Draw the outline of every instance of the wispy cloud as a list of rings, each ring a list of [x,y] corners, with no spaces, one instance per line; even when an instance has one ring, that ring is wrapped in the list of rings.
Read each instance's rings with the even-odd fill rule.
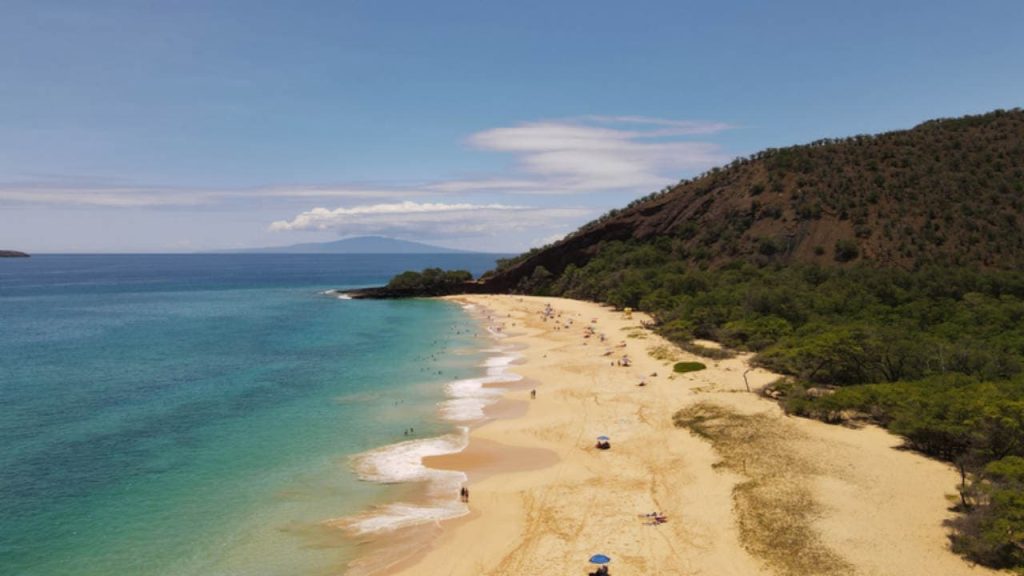
[[[580,121],[623,126],[627,125],[656,126],[661,128],[654,130],[645,130],[635,134],[639,137],[652,137],[702,135],[715,134],[735,127],[726,123],[663,119],[654,117],[633,115],[611,116],[592,115],[580,117]]]
[[[589,215],[589,210],[574,208],[543,208],[498,204],[442,203],[419,203],[407,201],[398,203],[378,204],[331,209],[317,208],[300,213],[290,220],[274,221],[270,226],[271,231],[333,231],[340,235],[382,234],[390,236],[422,238],[454,238],[498,234],[521,230],[564,226]]]
[[[255,199],[365,200],[394,201],[416,198],[439,200],[462,195],[482,194],[529,195],[569,195],[590,192],[620,191],[630,194],[646,193],[678,180],[682,175],[728,161],[728,157],[719,145],[701,138],[732,128],[724,123],[665,119],[644,116],[625,115],[621,116],[589,116],[524,123],[485,130],[468,136],[468,142],[475,150],[511,155],[515,169],[471,178],[444,178],[412,184],[373,184],[305,185],[226,189],[212,189],[148,186],[62,184],[49,180],[31,183],[0,183],[0,202],[117,207],[156,207],[212,205]]]
[[[120,207],[124,208],[149,207],[194,206],[216,204],[234,200],[257,199],[307,199],[387,199],[422,196],[431,192],[410,187],[339,186],[275,187],[239,189],[196,189],[120,186],[62,186],[23,184],[0,184],[0,201],[23,203],[86,206]]]
[[[681,173],[706,168],[728,160],[718,144],[703,141],[683,140],[685,136],[714,134],[730,128],[727,124],[669,120],[639,116],[590,116],[577,119],[528,123],[488,130],[474,134],[469,139],[470,144],[480,149],[511,153],[517,156],[519,171],[528,178],[519,180],[518,191],[525,193],[546,193],[565,194],[602,190],[641,190],[657,188],[668,182],[678,180]],[[481,187],[488,184],[488,180],[463,182],[447,182],[448,187],[475,185]]]

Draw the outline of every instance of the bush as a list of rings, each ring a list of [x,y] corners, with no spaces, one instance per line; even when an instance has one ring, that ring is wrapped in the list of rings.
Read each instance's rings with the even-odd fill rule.
[[[473,278],[471,273],[465,270],[443,270],[439,268],[427,268],[421,272],[407,271],[393,277],[387,284],[387,288],[397,290],[420,290],[427,291],[445,288],[471,281]]]
[[[848,262],[854,260],[859,256],[859,249],[855,241],[846,239],[841,239],[836,241],[835,246],[835,260],[839,262]]]
[[[698,362],[678,362],[673,366],[673,371],[677,373],[685,373],[703,370],[706,369],[706,365],[702,363]]]

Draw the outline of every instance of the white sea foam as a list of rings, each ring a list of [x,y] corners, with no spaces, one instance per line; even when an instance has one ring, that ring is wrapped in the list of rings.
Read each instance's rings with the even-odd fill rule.
[[[405,527],[425,524],[462,516],[468,513],[468,507],[457,500],[453,497],[450,502],[444,505],[432,506],[424,506],[405,503],[394,503],[381,506],[362,514],[350,518],[343,524],[348,528],[358,534],[364,534],[388,532]]]
[[[455,433],[432,438],[411,440],[368,451],[352,458],[353,468],[361,480],[382,483],[425,482],[427,501],[423,503],[396,502],[378,506],[357,515],[343,519],[338,523],[359,534],[382,533],[405,527],[435,522],[468,514],[468,507],[457,499],[458,489],[466,483],[467,477],[464,472],[430,469],[423,464],[423,457],[456,453],[464,450],[468,443],[468,428],[461,425]],[[522,376],[509,372],[509,368],[518,357],[499,345],[485,351],[493,354],[484,361],[485,376],[450,381],[444,387],[448,398],[437,405],[440,417],[453,422],[464,423],[482,420],[485,416],[484,409],[499,400],[504,390],[492,385],[521,380]],[[504,337],[499,332],[491,331],[498,338]]]
[[[506,371],[517,356],[503,354],[490,357],[484,362],[487,376],[453,381],[446,384],[445,389],[448,399],[439,403],[438,408],[442,418],[456,422],[471,422],[485,418],[485,408],[497,402],[503,393],[504,389],[486,386],[521,380],[521,376]],[[501,348],[496,352],[505,352]]]
[[[362,453],[353,457],[353,467],[360,479],[381,483],[390,483],[432,480],[438,471],[425,467],[421,461],[425,457],[461,452],[468,443],[468,431],[461,426],[457,432],[437,437],[412,440],[389,445]]]
[[[380,483],[427,482],[426,491],[429,501],[424,504],[397,502],[379,506],[360,514],[345,519],[340,523],[359,534],[385,532],[405,527],[452,518],[466,514],[469,509],[456,498],[458,490],[468,479],[463,472],[430,469],[423,465],[423,457],[455,453],[463,450],[468,442],[468,430],[461,426],[457,432],[439,437],[407,441],[368,451],[353,457],[353,467],[360,479]]]

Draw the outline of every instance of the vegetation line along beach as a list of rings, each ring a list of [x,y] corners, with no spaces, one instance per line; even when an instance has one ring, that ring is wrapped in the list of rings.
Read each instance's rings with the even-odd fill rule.
[[[591,554],[608,554],[614,574],[854,574],[949,575],[986,573],[950,551],[945,522],[958,475],[952,466],[898,448],[900,440],[879,428],[851,429],[785,416],[778,404],[746,389],[748,382],[756,391],[779,377],[749,366],[750,354],[717,360],[699,359],[707,368],[682,374],[672,371],[675,362],[699,360],[643,327],[651,318],[580,301],[530,296],[472,295],[453,298],[476,305],[522,349],[523,361],[514,368],[529,384],[507,392],[509,398],[527,403],[526,412],[514,418],[497,419],[471,431],[468,451],[427,464],[466,471],[471,494],[471,516],[447,523],[434,545],[414,561],[391,574],[547,574],[583,572]],[[611,448],[601,451],[594,446],[597,436],[608,436]]]

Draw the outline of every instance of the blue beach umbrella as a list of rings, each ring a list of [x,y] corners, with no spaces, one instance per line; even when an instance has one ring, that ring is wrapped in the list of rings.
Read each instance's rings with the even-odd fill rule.
[[[607,436],[602,436],[604,435],[596,437],[598,438],[596,439],[602,441],[607,441],[611,439]]]
[[[601,554],[597,554],[590,557],[590,562],[594,564],[606,564],[610,562],[611,558],[605,555]]]

